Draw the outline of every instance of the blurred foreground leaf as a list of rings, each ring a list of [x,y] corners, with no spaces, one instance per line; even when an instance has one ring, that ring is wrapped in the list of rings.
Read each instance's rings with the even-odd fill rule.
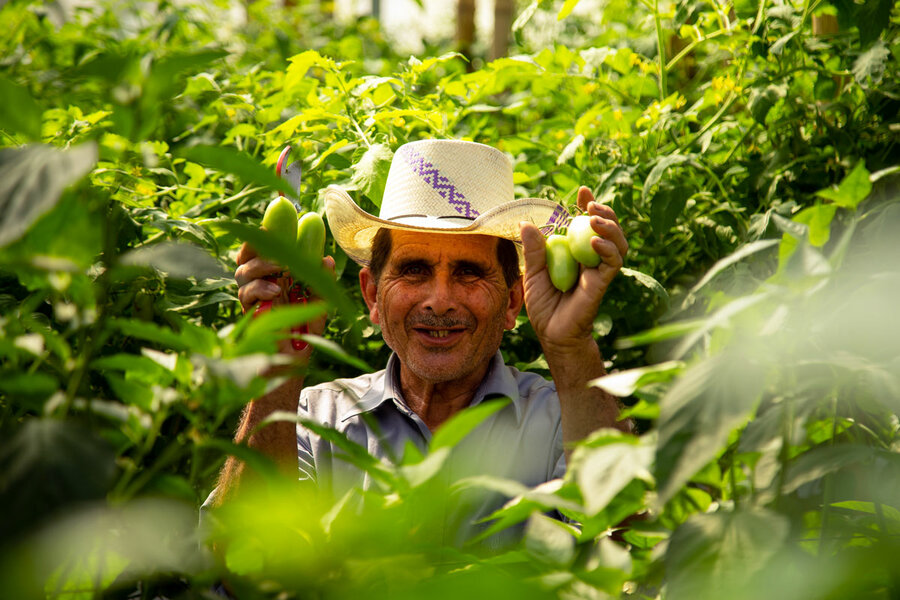
[[[266,167],[250,156],[232,148],[216,146],[198,145],[179,150],[176,154],[181,157],[217,170],[222,172],[236,175],[245,182],[266,186],[289,195],[295,193],[288,182],[276,175],[274,169]]]
[[[27,89],[4,78],[0,77],[0,124],[0,130],[4,130],[24,134],[28,140],[36,140],[40,138],[41,130],[42,110],[35,100],[30,94]]]
[[[97,159],[97,146],[93,143],[87,143],[68,150],[60,150],[50,146],[32,145],[19,148],[0,148],[0,248],[21,237],[38,218],[50,210],[57,202],[63,189],[85,175],[94,165]]]
[[[8,539],[16,534],[34,527],[37,523],[61,509],[72,507],[80,502],[103,498],[112,482],[115,471],[115,453],[105,442],[73,422],[31,418],[12,437],[4,441],[0,450],[0,513],[16,518],[4,518],[0,524],[0,538]]]

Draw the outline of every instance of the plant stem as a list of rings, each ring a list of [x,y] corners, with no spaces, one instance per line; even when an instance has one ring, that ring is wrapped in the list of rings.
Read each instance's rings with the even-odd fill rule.
[[[664,34],[660,17],[658,0],[656,0],[653,9],[657,38],[659,73],[660,103],[668,96],[667,79],[667,71]]]

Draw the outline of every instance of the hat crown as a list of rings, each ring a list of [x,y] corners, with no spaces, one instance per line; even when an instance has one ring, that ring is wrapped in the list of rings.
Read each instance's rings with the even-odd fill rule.
[[[473,221],[482,214],[514,199],[512,164],[503,152],[484,144],[454,140],[422,140],[405,144],[396,151],[388,174],[379,218],[400,223],[414,221],[423,225],[423,220],[433,222],[436,227],[460,226]]]

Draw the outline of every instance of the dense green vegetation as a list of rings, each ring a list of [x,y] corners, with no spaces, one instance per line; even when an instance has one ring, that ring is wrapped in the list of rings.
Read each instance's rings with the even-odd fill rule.
[[[522,5],[509,58],[468,67],[447,42],[414,57],[397,55],[372,19],[344,26],[307,2],[285,13],[263,1],[249,4],[246,24],[228,25],[222,3],[114,3],[96,8],[23,0],[0,7],[0,481],[0,596],[13,598],[202,597],[223,577],[240,598],[310,597],[791,598],[896,597],[900,590],[900,419],[900,267],[900,5],[890,1],[606,2],[590,17],[569,13],[576,2]],[[308,378],[324,380],[382,367],[388,353],[362,308],[354,265],[328,237],[325,250],[337,259],[337,283],[257,229],[263,210],[280,185],[272,170],[281,148],[291,143],[305,170],[300,204],[321,212],[320,190],[333,183],[345,185],[365,209],[376,212],[392,153],[401,143],[426,137],[464,138],[495,145],[512,157],[520,196],[546,196],[572,207],[580,183],[616,209],[632,248],[596,319],[597,337],[614,373],[596,384],[622,397],[641,425],[639,437],[601,431],[578,446],[566,478],[532,490],[488,477],[448,483],[439,476],[456,443],[492,406],[465,413],[439,431],[426,458],[411,452],[396,464],[379,463],[348,443],[347,454],[380,484],[376,490],[334,502],[279,476],[270,463],[230,441],[240,408],[267,386],[255,373],[273,361],[276,334],[327,309],[331,318]],[[242,318],[231,273],[242,239],[279,256],[294,272],[305,272],[323,303]],[[524,524],[522,543],[500,551],[441,544],[444,505],[473,487],[508,495],[485,534]],[[195,526],[197,511],[228,453],[254,464],[266,485]],[[545,373],[539,347],[524,315],[501,348],[510,363]],[[560,18],[554,43],[532,48],[530,29],[545,12]]]

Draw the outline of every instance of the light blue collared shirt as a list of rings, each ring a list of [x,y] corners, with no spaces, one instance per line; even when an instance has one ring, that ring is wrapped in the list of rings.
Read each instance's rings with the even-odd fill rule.
[[[561,476],[565,471],[559,402],[554,383],[534,373],[523,372],[505,365],[499,351],[492,360],[488,373],[476,392],[471,407],[492,399],[510,398],[509,404],[492,414],[453,448],[441,476],[449,483],[468,476],[485,475],[513,480],[531,487]],[[351,379],[341,379],[302,389],[298,410],[300,416],[335,429],[366,449],[374,457],[398,462],[410,443],[421,453],[426,453],[432,434],[425,423],[405,403],[399,385],[399,359],[392,354],[385,370]],[[337,499],[353,488],[368,489],[377,484],[370,475],[343,459],[341,449],[302,426],[297,427],[299,465],[302,478],[315,480],[320,490],[332,492]],[[447,524],[459,528],[453,535],[459,543],[476,531],[470,524],[501,507],[507,497],[497,493],[470,488],[448,500]]]

